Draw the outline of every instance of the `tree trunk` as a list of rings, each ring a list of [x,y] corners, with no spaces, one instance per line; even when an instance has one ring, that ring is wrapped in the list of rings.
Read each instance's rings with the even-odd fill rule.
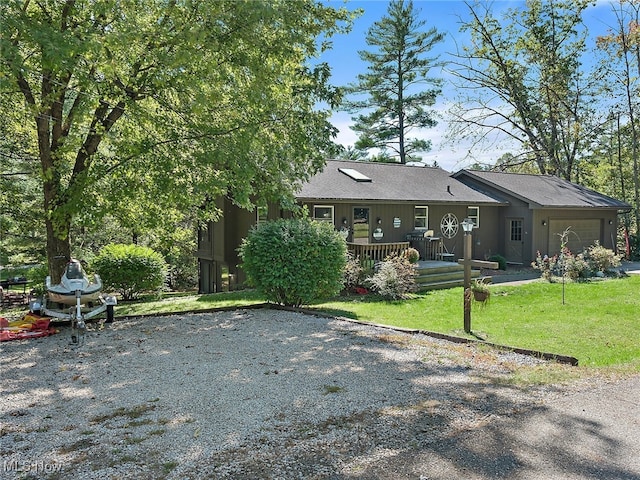
[[[47,218],[46,223],[47,244],[46,249],[48,264],[48,271],[53,285],[59,283],[67,263],[70,258],[70,243],[68,233],[62,238],[56,230],[51,220]],[[68,232],[70,224],[68,224],[66,230]]]
[[[43,189],[46,235],[46,248],[48,272],[51,277],[53,285],[59,283],[67,262],[70,258],[71,249],[69,235],[71,223],[71,219],[70,215],[63,213],[63,209],[60,208],[59,191],[59,180],[56,173],[56,167],[50,156],[41,159],[43,167],[43,172],[49,172],[52,178],[43,182]]]

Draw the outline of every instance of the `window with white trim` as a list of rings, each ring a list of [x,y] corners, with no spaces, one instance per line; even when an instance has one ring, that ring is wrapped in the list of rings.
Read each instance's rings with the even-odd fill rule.
[[[472,220],[474,224],[474,228],[479,228],[480,224],[480,220],[479,222],[480,216],[479,207],[477,206],[468,206],[467,213],[467,218],[471,219]]]
[[[329,206],[323,205],[314,205],[313,210],[313,219],[317,221],[323,221],[327,222],[334,223],[334,206],[330,205]]]
[[[421,229],[425,230],[428,229],[428,206],[414,206],[414,229]]]
[[[268,206],[266,205],[258,205],[256,209],[256,222],[258,225],[267,221],[268,219]]]

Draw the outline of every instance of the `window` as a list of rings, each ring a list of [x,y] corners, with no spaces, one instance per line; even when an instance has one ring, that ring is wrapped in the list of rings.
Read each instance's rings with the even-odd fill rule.
[[[325,206],[319,205],[313,207],[313,219],[317,221],[322,221],[334,223],[334,206]]]
[[[414,206],[414,229],[422,229],[426,230],[428,227],[428,206]]]
[[[477,206],[469,206],[467,210],[467,218],[471,219],[474,223],[474,228],[479,228],[480,225],[479,220],[479,207]]]
[[[510,240],[516,242],[522,241],[522,237],[523,221],[521,220],[511,220],[510,225]]]
[[[256,222],[258,225],[267,221],[268,219],[268,206],[266,205],[258,205],[256,211]]]

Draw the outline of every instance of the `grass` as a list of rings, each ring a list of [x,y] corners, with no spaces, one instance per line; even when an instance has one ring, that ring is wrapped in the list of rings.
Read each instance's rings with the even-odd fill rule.
[[[582,367],[612,367],[629,372],[640,372],[640,276],[636,275],[623,279],[594,281],[585,283],[569,283],[564,286],[564,304],[563,299],[563,286],[540,281],[518,286],[491,285],[491,300],[484,307],[474,303],[472,310],[472,336],[463,332],[463,296],[461,287],[420,294],[409,300],[399,301],[386,301],[372,295],[340,297],[309,307],[315,310],[349,318],[397,327],[425,330],[471,338],[480,338],[492,343],[576,357]],[[235,292],[201,295],[176,295],[160,300],[121,303],[116,308],[116,316],[155,314],[223,308],[239,308],[263,303],[264,299],[254,291],[244,290]]]
[[[565,284],[565,304],[562,299],[563,285],[538,282],[517,286],[491,285],[491,299],[486,306],[472,305],[472,331],[475,336],[493,343],[577,357],[582,366],[623,366],[633,371],[640,371],[640,275],[624,279]],[[467,337],[463,330],[463,298],[462,287],[418,295],[413,300],[394,302],[374,301],[369,297],[347,298],[316,305],[312,308],[355,319],[399,327],[425,330]]]
[[[243,290],[231,292],[199,295],[195,294],[185,295],[172,295],[163,299],[153,300],[147,300],[140,302],[121,302],[116,308],[116,315],[124,315],[129,316],[155,314],[166,314],[176,312],[211,309],[216,308],[238,308],[263,303],[265,300],[252,290]]]

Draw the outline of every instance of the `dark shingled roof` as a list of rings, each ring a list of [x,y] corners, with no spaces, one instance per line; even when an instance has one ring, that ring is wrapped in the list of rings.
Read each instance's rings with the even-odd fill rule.
[[[454,174],[455,178],[464,181],[464,177],[468,178],[508,194],[512,195],[537,207],[560,208],[576,208],[587,207],[625,209],[631,208],[629,204],[587,188],[554,176],[462,170]]]
[[[456,203],[480,205],[499,205],[503,203],[471,188],[453,178],[450,173],[440,168],[423,167],[373,162],[360,162],[329,160],[323,171],[310,178],[309,182],[304,184],[296,196],[300,200],[378,201],[427,203]],[[353,169],[371,180],[364,179],[356,180],[339,169]]]

